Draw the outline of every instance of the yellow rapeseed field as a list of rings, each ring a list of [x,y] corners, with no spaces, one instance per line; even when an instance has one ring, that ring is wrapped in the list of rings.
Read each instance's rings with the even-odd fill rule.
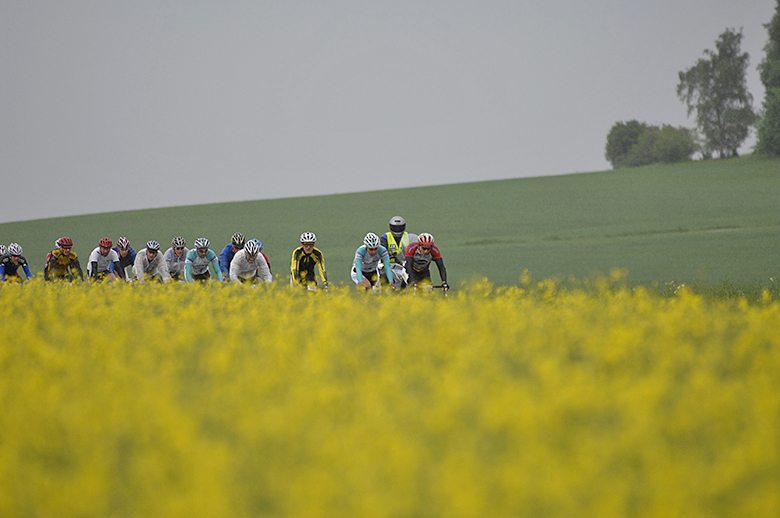
[[[364,296],[347,287],[309,294],[281,286],[269,288],[211,285],[48,285],[40,281],[0,287],[0,517],[142,517],[357,516],[361,517],[606,516],[780,516],[780,302],[767,292],[758,302],[703,297],[683,288],[670,297],[603,279],[579,288],[525,278],[514,288],[477,283],[448,296],[388,293]]]

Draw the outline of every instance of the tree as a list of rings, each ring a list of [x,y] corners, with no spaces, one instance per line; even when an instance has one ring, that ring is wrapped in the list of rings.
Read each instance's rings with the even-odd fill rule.
[[[631,151],[637,144],[641,135],[646,130],[647,125],[634,120],[624,122],[618,122],[613,125],[608,134],[605,157],[612,165],[615,168],[630,166],[630,162]]]
[[[766,92],[763,103],[763,113],[761,121],[758,127],[758,137],[757,150],[761,153],[780,157],[780,0],[778,0],[772,20],[766,26],[769,37],[768,41],[764,48],[765,56],[759,67],[760,77]]]
[[[757,118],[752,106],[752,95],[748,92],[746,82],[746,70],[749,64],[749,54],[741,52],[742,31],[737,32],[733,29],[727,29],[717,38],[715,51],[704,50],[705,57],[698,60],[695,65],[687,70],[679,72],[679,82],[677,86],[677,95],[687,106],[688,115],[695,111],[697,126],[704,139],[703,155],[708,156],[715,152],[722,158],[738,155],[738,148],[744,142]]]
[[[653,126],[634,120],[625,122],[618,122],[613,125],[607,137],[606,156],[614,168],[638,166],[661,162],[671,163],[689,160],[697,148],[693,132],[685,128],[675,128],[667,124],[661,127]]]

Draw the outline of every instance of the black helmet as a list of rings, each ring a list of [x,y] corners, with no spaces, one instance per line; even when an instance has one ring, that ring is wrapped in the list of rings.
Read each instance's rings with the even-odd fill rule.
[[[400,216],[393,216],[389,221],[389,227],[392,233],[404,233],[406,226],[406,222],[404,218]]]
[[[238,248],[243,248],[246,242],[245,237],[242,233],[238,232],[235,232],[231,238],[231,243]]]

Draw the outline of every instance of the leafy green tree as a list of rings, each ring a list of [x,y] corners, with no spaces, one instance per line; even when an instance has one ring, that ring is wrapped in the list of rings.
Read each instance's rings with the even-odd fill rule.
[[[667,125],[661,127],[653,126],[634,120],[624,122],[618,122],[613,125],[607,137],[606,158],[615,168],[640,166],[660,162],[665,162],[669,163],[689,160],[697,148],[693,132],[685,128],[677,128]]]
[[[766,91],[763,103],[763,115],[758,127],[758,137],[757,150],[761,153],[780,157],[780,0],[778,0],[772,20],[766,26],[768,33],[768,41],[764,48],[765,56],[759,67],[760,77]]]
[[[647,125],[634,120],[625,122],[618,122],[613,125],[608,134],[605,157],[612,165],[615,168],[630,166],[631,151],[637,144],[641,135],[645,132]]]
[[[655,138],[654,149],[655,158],[658,162],[673,163],[689,160],[696,151],[697,147],[695,137],[692,131],[686,128],[676,128],[669,125],[663,125],[658,132]]]
[[[738,148],[744,142],[757,118],[752,106],[752,95],[748,92],[746,82],[746,70],[749,64],[749,54],[741,51],[742,30],[727,29],[717,38],[715,51],[704,50],[705,57],[699,59],[693,67],[679,73],[679,82],[677,86],[677,95],[686,104],[689,116],[695,111],[697,127],[703,135],[704,143],[703,155],[707,156],[715,152],[722,158],[738,155]]]

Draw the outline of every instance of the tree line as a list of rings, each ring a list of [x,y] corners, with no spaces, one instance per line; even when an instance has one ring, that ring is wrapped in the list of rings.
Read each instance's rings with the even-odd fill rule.
[[[678,73],[677,96],[685,104],[688,116],[694,115],[696,127],[692,129],[667,125],[656,126],[635,120],[616,122],[608,132],[605,156],[614,168],[639,166],[655,163],[671,163],[689,160],[698,153],[702,159],[735,157],[754,127],[757,131],[756,153],[772,156],[780,156],[780,0],[777,0],[774,16],[766,26],[770,37],[764,48],[765,57],[758,67],[766,92],[761,112],[754,110],[752,96],[747,88],[746,71],[749,65],[749,54],[741,50],[742,32],[728,27],[716,40],[714,50],[709,49],[689,68]]]

